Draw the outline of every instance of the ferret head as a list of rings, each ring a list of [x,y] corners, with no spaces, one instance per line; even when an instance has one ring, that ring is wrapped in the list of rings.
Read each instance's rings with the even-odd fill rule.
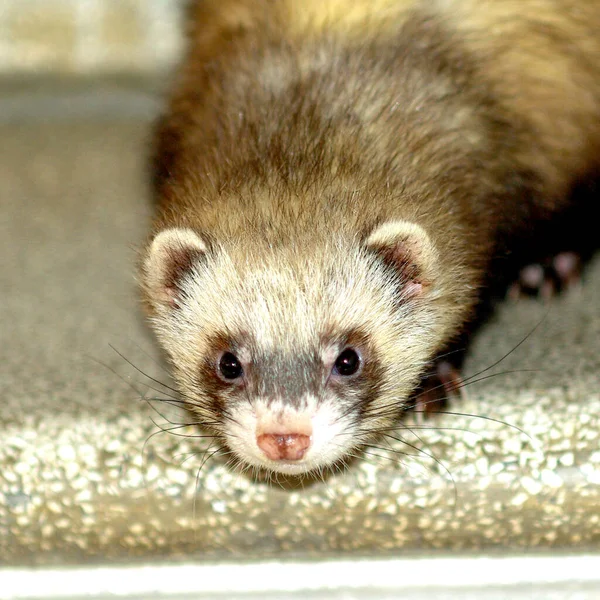
[[[329,467],[359,450],[392,424],[402,410],[435,347],[435,291],[436,250],[423,228],[403,220],[382,224],[363,237],[340,235],[324,241],[315,234],[289,242],[213,240],[189,228],[173,228],[161,230],[148,245],[142,268],[142,281],[154,328],[174,367],[174,375],[188,408],[202,426],[209,428],[241,463],[285,474],[299,474]]]

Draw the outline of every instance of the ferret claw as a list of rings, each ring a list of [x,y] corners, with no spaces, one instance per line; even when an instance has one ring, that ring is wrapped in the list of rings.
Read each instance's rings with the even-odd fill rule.
[[[551,259],[543,263],[532,264],[525,267],[520,271],[517,281],[510,286],[507,295],[511,300],[516,300],[524,296],[538,296],[545,300],[552,298],[561,291],[575,287],[580,283],[581,267],[581,258],[574,252],[563,252],[558,254]]]

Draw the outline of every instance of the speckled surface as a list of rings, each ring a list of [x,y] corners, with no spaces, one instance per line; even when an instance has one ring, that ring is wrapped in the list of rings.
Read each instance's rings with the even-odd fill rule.
[[[151,435],[186,419],[158,402],[153,409],[140,396],[151,397],[160,386],[140,375],[115,349],[145,372],[168,383],[153,342],[138,313],[133,278],[134,246],[143,237],[149,212],[142,165],[148,122],[129,119],[73,120],[0,125],[0,340],[0,564],[50,564],[159,558],[280,557],[303,555],[376,555],[412,551],[546,548],[589,549],[600,545],[600,259],[588,266],[583,287],[545,304],[534,300],[502,305],[474,341],[465,370],[466,376],[488,366],[519,342],[545,316],[535,333],[492,372],[515,371],[469,385],[468,398],[453,405],[453,410],[510,422],[514,427],[478,418],[445,414],[426,424],[427,429],[399,432],[409,443],[433,456],[399,456],[378,448],[344,474],[293,489],[252,481],[228,469],[221,459],[212,458],[200,469],[209,444],[189,428]],[[394,448],[416,455],[416,451],[396,442]]]

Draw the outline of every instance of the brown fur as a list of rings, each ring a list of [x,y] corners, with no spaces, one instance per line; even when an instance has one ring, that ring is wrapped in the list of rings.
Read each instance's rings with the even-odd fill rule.
[[[283,280],[283,297],[289,280],[319,307],[318,291],[309,292],[332,266],[324,255],[344,251],[349,255],[376,230],[378,247],[384,223],[409,223],[406,240],[393,234],[382,258],[399,256],[397,286],[421,291],[416,300],[398,293],[428,333],[402,359],[417,365],[393,392],[401,399],[414,384],[422,365],[460,330],[472,312],[485,271],[501,242],[564,208],[575,180],[598,166],[600,147],[600,5],[594,0],[277,0],[203,0],[190,6],[189,50],[178,77],[167,113],[158,125],[154,170],[158,212],[153,233],[176,227],[194,230],[209,249],[206,260],[226,248],[228,270],[210,275],[211,286],[238,291],[234,273],[274,270]],[[216,323],[197,346],[173,339],[159,300],[152,257],[145,260],[142,277],[148,304],[162,342],[170,352],[184,389],[193,390],[193,375],[211,336],[224,333]],[[403,342],[391,331],[376,333],[387,309],[362,305],[381,362],[394,361]],[[259,295],[280,294],[264,274],[257,277]],[[272,312],[291,310],[283,298],[273,297]],[[340,286],[350,297],[358,279]],[[205,327],[210,323],[212,302],[207,300]],[[337,321],[326,325],[330,330],[345,325]],[[298,330],[297,345],[307,336]],[[370,294],[357,294],[357,303]],[[390,286],[394,276],[385,271]],[[409,224],[418,225],[414,236]],[[365,274],[364,285],[374,278]]]
[[[276,211],[292,212],[292,226],[298,228],[296,218],[329,221],[351,203],[358,222],[347,223],[352,230],[368,231],[373,224],[397,215],[425,222],[444,255],[449,245],[464,247],[457,265],[448,265],[448,285],[463,279],[462,269],[488,262],[481,254],[501,225],[543,215],[563,202],[574,179],[592,168],[600,150],[600,9],[594,1],[508,0],[462,0],[458,2],[312,2],[239,0],[227,2],[209,0],[193,4],[189,53],[173,97],[170,114],[161,124],[156,162],[158,197],[165,210],[157,225],[190,224],[217,237],[275,220],[281,236],[287,237],[286,222]],[[249,188],[268,185],[270,196],[243,210],[232,197],[257,195]],[[463,214],[456,217],[440,208],[446,201]],[[341,196],[345,201],[323,202],[324,196]],[[390,23],[389,13],[399,12],[399,21]],[[305,19],[285,20],[300,11]],[[384,36],[376,25],[386,19]],[[420,207],[413,206],[409,198],[418,198]],[[462,290],[453,290],[452,297],[463,296]],[[340,24],[351,5],[354,11]]]

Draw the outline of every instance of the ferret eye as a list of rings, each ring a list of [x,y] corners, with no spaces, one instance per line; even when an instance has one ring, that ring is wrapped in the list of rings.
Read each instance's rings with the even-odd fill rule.
[[[241,364],[235,355],[229,352],[225,352],[221,357],[218,366],[220,373],[225,380],[235,380],[242,376],[243,372],[243,369]]]
[[[361,358],[358,352],[351,348],[347,348],[341,352],[337,358],[334,365],[334,373],[343,376],[350,376],[356,374],[361,365]]]

